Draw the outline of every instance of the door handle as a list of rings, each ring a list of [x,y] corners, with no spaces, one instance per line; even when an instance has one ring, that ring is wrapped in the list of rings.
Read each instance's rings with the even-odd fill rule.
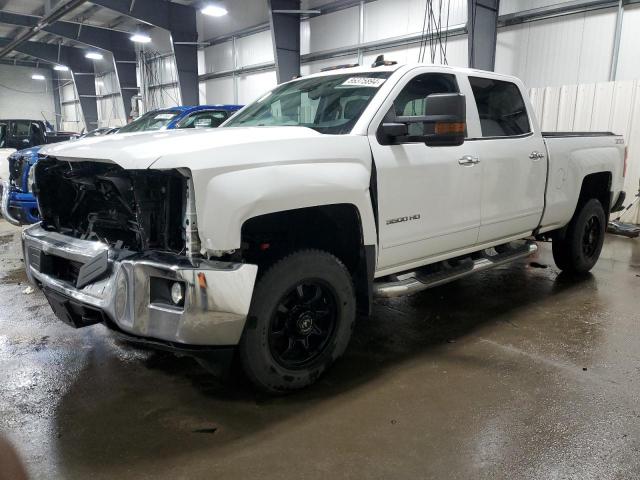
[[[533,151],[529,156],[529,158],[533,160],[537,160],[541,159],[545,157],[545,154],[541,153],[537,151]]]
[[[459,159],[458,163],[463,166],[472,166],[479,163],[480,161],[478,157],[470,155],[465,155]]]

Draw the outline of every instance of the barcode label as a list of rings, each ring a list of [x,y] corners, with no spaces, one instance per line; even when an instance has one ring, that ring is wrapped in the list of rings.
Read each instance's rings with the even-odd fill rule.
[[[367,87],[378,88],[384,83],[386,79],[381,78],[359,77],[351,77],[341,84],[341,86]]]

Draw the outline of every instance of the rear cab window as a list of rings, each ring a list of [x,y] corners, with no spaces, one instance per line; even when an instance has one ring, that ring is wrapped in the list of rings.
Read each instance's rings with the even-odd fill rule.
[[[479,116],[482,137],[505,137],[526,135],[532,133],[525,102],[517,85],[511,82],[489,78],[468,76],[473,93]]]

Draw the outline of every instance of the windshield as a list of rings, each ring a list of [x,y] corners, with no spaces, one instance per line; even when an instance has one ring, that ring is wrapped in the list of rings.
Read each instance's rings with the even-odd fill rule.
[[[164,128],[182,112],[175,110],[171,110],[169,111],[158,111],[148,112],[129,124],[119,129],[119,133],[139,132],[146,131],[159,130]]]
[[[224,127],[255,126],[304,126],[326,134],[346,134],[351,130],[370,101],[392,72],[368,72],[364,73],[324,76],[299,80],[281,85],[265,95],[234,116]]]

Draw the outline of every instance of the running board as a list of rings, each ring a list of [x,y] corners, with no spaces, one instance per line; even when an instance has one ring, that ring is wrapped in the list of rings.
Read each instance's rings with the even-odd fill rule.
[[[531,255],[537,251],[538,247],[534,242],[527,242],[521,246],[502,253],[490,256],[486,255],[478,259],[463,261],[459,266],[428,274],[422,274],[418,272],[412,272],[398,277],[406,277],[395,281],[374,283],[373,290],[374,296],[380,298],[390,298],[412,294],[417,292],[453,281],[471,274],[497,267]]]

